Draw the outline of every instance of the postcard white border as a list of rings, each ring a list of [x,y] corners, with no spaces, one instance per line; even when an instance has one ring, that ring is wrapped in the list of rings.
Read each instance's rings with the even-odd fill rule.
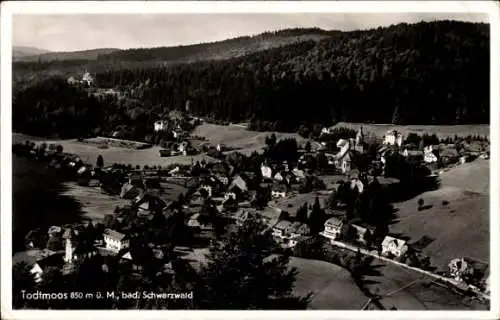
[[[187,319],[229,319],[280,318],[289,320],[310,317],[321,319],[359,319],[372,318],[397,319],[496,319],[500,318],[499,303],[499,241],[498,231],[500,226],[498,214],[499,204],[499,185],[500,133],[499,64],[498,53],[500,48],[499,19],[500,6],[494,2],[482,1],[359,1],[352,2],[344,1],[286,1],[239,1],[229,2],[201,1],[138,2],[134,1],[54,2],[44,1],[36,2],[1,2],[1,68],[1,145],[1,232],[2,236],[1,265],[1,317],[7,319],[84,319],[105,316],[110,319],[135,319],[143,317],[149,319],[169,317]],[[11,147],[11,122],[12,76],[11,71],[12,49],[12,14],[67,14],[128,13],[132,14],[185,13],[302,13],[300,12],[319,13],[391,13],[404,12],[485,13],[489,15],[491,31],[491,113],[490,133],[491,139],[491,181],[490,214],[490,231],[491,311],[395,311],[391,312],[383,311],[266,311],[253,312],[237,311],[165,311],[140,311],[136,310],[120,311],[11,311],[11,282],[12,258],[11,237],[12,207],[11,188],[12,184],[11,167],[12,162]]]

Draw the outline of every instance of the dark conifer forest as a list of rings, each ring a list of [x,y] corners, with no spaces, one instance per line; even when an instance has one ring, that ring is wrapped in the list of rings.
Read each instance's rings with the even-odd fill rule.
[[[296,131],[300,126],[331,125],[339,121],[404,124],[466,124],[489,123],[490,70],[489,25],[451,21],[437,21],[411,24],[406,23],[364,31],[343,32],[314,29],[295,29],[288,32],[298,40],[264,50],[245,50],[245,54],[221,55],[226,58],[215,59],[213,52],[227,52],[235,41],[239,43],[239,52],[246,38],[226,42],[169,48],[121,50],[102,55],[92,61],[76,60],[44,62],[14,62],[13,130],[36,135],[83,136],[97,134],[108,134],[118,126],[131,126],[138,138],[152,130],[151,123],[170,110],[183,108],[189,99],[191,112],[209,119],[228,122],[250,121],[255,130]],[[121,98],[109,96],[95,98],[88,89],[67,84],[67,71],[78,72],[84,68],[94,71],[95,86],[99,88],[113,88],[121,93]],[[272,41],[273,36],[283,36],[285,31],[267,33],[251,41]],[[197,57],[192,59],[180,59],[184,56]]]

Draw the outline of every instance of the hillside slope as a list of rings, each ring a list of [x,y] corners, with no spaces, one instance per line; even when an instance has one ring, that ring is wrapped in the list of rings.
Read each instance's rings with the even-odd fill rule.
[[[490,221],[489,168],[489,160],[479,159],[473,162],[456,167],[440,175],[441,183],[440,189],[424,193],[416,198],[394,205],[399,210],[397,222],[390,227],[391,232],[410,237],[410,242],[415,242],[425,236],[433,240],[422,250],[431,257],[432,265],[442,270],[446,269],[450,260],[457,257],[468,257],[487,264],[489,260]],[[421,211],[417,210],[417,201],[421,197],[426,205],[431,207]],[[448,204],[442,204],[446,200]]]
[[[153,131],[148,122],[155,121],[161,114],[173,109],[184,109],[187,100],[191,101],[190,112],[207,118],[232,122],[249,122],[253,131],[304,132],[341,122],[386,123],[405,125],[488,124],[490,111],[489,92],[489,25],[451,21],[437,21],[412,24],[401,24],[370,30],[346,32],[306,31],[302,30],[229,40],[222,42],[181,47],[125,50],[101,56],[89,63],[76,60],[41,63],[26,63],[14,64],[14,77],[19,81],[33,76],[29,82],[15,88],[14,103],[14,127],[16,131],[38,135],[36,131],[61,130],[66,132],[53,132],[71,137],[76,132],[110,132],[120,125],[133,126],[134,139],[142,139]],[[87,64],[94,67],[95,85],[102,88],[115,88],[128,97],[121,101],[110,99],[99,101],[84,97],[87,92],[78,93],[83,108],[73,109],[75,90],[68,87],[64,78],[44,81],[30,87],[29,83],[55,70],[62,72],[81,70]],[[76,124],[82,116],[92,117],[92,124]],[[257,51],[241,56],[250,46],[253,42]],[[261,51],[269,42],[278,47]],[[197,57],[216,59],[193,62]],[[139,115],[142,120],[130,119],[130,114]],[[75,126],[61,126],[60,122],[75,123]],[[278,39],[295,42],[284,45]],[[193,63],[178,63],[187,60]],[[43,93],[43,104],[39,97]],[[101,114],[95,118],[98,109]]]

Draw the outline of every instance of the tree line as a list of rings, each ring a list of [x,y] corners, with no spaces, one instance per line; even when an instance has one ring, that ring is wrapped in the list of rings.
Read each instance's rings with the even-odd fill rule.
[[[364,31],[334,33],[321,41],[307,40],[226,60],[198,62],[158,67],[125,68],[104,70],[96,73],[96,86],[101,87],[112,87],[128,94],[124,102],[100,101],[104,111],[95,127],[114,126],[132,121],[131,126],[141,126],[166,110],[183,109],[187,100],[191,101],[191,112],[209,118],[235,122],[249,120],[254,130],[297,131],[301,126],[330,125],[339,121],[405,124],[442,124],[489,123],[489,25],[453,21],[438,21],[413,24],[401,24]],[[25,111],[31,116],[14,123],[15,127],[29,126],[26,122],[43,121],[46,108],[41,107],[33,87],[18,91],[14,104],[14,117]],[[51,114],[62,122],[72,105],[60,97],[61,92],[74,90],[60,86],[47,87],[56,80],[51,79],[34,87],[47,89],[47,103],[52,105],[51,109],[62,111]],[[76,127],[90,126],[82,123]]]

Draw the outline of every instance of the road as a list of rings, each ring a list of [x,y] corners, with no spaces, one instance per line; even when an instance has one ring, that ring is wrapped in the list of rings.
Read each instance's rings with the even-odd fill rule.
[[[413,267],[403,263],[381,256],[377,253],[374,253],[362,248],[341,242],[337,241],[331,241],[331,244],[341,248],[347,249],[356,252],[359,250],[360,253],[376,258],[383,261],[398,265],[402,267],[434,278],[450,284],[462,290],[464,289],[464,284],[460,282],[453,279],[442,276],[428,271]],[[485,299],[490,300],[490,296],[485,294],[478,289],[472,286],[468,286],[468,289],[470,289],[476,294],[480,296]]]

